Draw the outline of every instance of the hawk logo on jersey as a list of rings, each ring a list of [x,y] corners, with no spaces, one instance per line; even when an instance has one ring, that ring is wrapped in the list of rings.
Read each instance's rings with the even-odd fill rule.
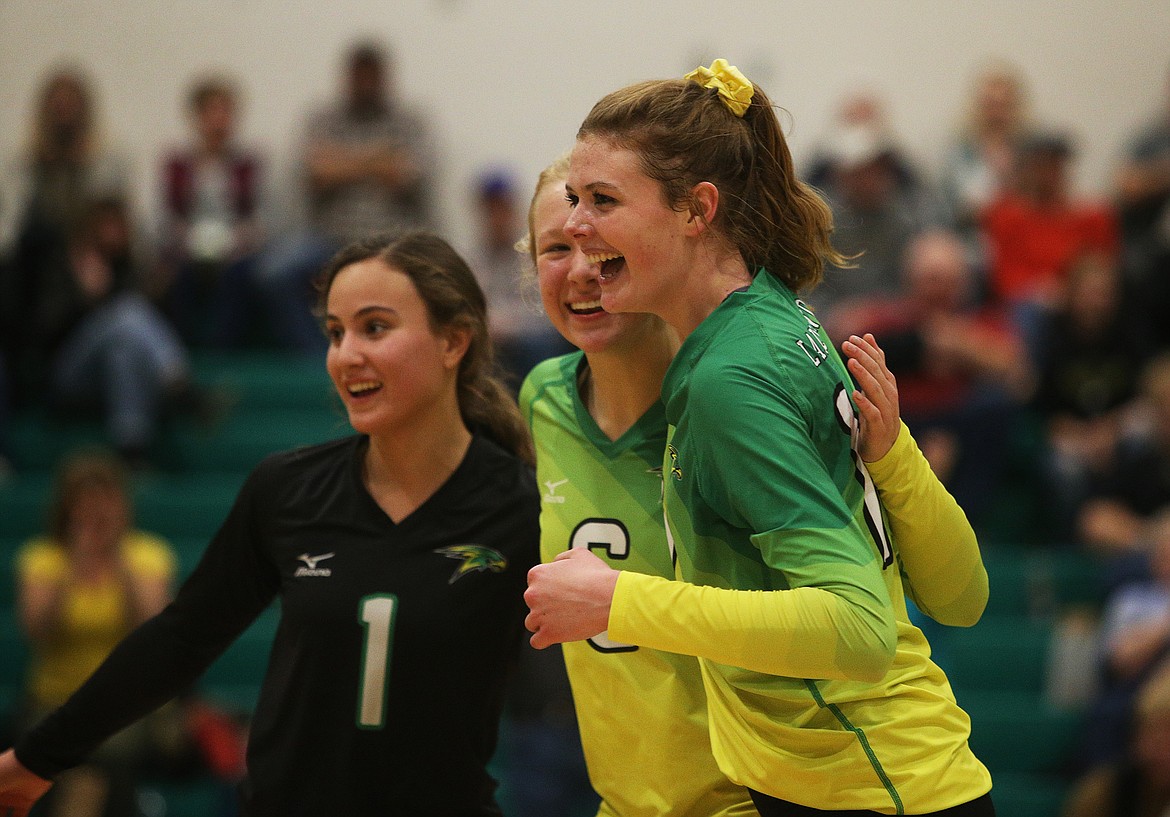
[[[462,562],[452,575],[448,583],[453,584],[456,580],[469,573],[486,571],[501,572],[507,567],[507,559],[496,550],[479,545],[469,544],[461,544],[437,549],[433,552],[444,555],[449,558],[462,560]]]
[[[305,563],[305,567],[300,567],[294,572],[294,577],[326,577],[331,576],[331,568],[318,568],[318,563],[326,559],[334,558],[335,553],[331,552],[330,553],[314,556],[307,553],[298,556],[297,559]]]
[[[678,463],[679,461],[678,453],[673,445],[668,445],[668,451],[671,461],[671,476],[676,480],[681,480],[683,475],[682,470]]]
[[[568,482],[568,478],[557,481],[550,480],[543,482],[548,491],[543,497],[543,502],[563,504],[566,500],[565,496],[556,495],[555,490]]]

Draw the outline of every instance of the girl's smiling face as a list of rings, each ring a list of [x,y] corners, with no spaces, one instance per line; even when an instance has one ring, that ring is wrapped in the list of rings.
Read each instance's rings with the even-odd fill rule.
[[[653,321],[652,316],[643,314],[614,314],[602,309],[602,289],[599,279],[600,265],[591,261],[577,244],[566,235],[565,224],[571,212],[566,196],[565,181],[556,181],[546,185],[538,195],[533,207],[533,222],[537,273],[543,306],[553,325],[568,341],[588,354],[608,351],[621,345]]]
[[[661,185],[642,171],[638,154],[600,137],[588,136],[579,140],[572,153],[566,188],[572,211],[564,229],[590,261],[600,265],[601,305],[609,312],[646,312],[665,317],[681,293],[679,277],[689,259],[687,240],[692,217],[689,212],[671,209],[664,200]]]
[[[344,267],[330,284],[326,308],[325,329],[329,342],[325,365],[336,389],[346,407],[351,425],[359,432],[372,435],[403,430],[430,410],[448,390],[454,391],[459,362],[468,344],[454,332],[435,331],[425,304],[411,278],[375,257]]]

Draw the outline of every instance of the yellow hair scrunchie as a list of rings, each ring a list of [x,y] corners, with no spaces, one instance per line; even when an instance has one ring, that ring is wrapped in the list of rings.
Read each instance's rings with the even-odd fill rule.
[[[722,101],[735,116],[743,118],[749,107],[754,93],[754,86],[735,66],[729,65],[725,59],[720,58],[713,61],[710,68],[700,67],[685,75],[684,79],[692,81],[706,88],[716,89]]]

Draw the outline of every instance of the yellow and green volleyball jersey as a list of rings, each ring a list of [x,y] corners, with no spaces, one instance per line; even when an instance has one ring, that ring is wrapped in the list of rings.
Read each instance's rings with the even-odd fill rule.
[[[563,644],[590,780],[602,800],[599,814],[626,817],[692,817],[756,815],[747,792],[719,771],[711,750],[704,690],[697,658],[621,643],[604,633],[589,640]],[[601,432],[581,401],[577,386],[585,357],[579,352],[540,363],[526,378],[519,401],[533,433],[537,452],[537,474],[542,496],[540,521],[542,560],[549,561],[568,547],[587,548],[616,569],[659,577],[674,577],[674,567],[663,529],[661,462],[667,427],[663,407],[657,402],[622,438],[612,442]]]
[[[736,782],[784,800],[826,810],[862,809],[897,815],[933,812],[972,800],[990,790],[990,776],[968,747],[969,719],[956,703],[945,674],[929,660],[929,644],[907,617],[899,560],[870,476],[854,452],[856,425],[848,376],[813,313],[777,280],[762,271],[747,290],[734,293],[687,338],[667,374],[662,390],[669,424],[664,497],[669,536],[676,548],[679,583],[623,572],[616,586],[609,635],[648,647],[699,655],[708,700],[712,747],[721,769]]]

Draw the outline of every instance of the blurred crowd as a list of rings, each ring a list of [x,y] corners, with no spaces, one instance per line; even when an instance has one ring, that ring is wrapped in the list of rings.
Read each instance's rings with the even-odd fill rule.
[[[1136,700],[1143,716],[1169,718],[1165,678],[1140,698],[1170,652],[1170,65],[1159,102],[1131,122],[1132,136],[1107,190],[1079,191],[1074,185],[1079,150],[1090,137],[1035,119],[1027,76],[1009,63],[996,63],[971,75],[965,117],[935,169],[918,165],[905,149],[879,95],[862,91],[841,102],[835,121],[801,171],[833,205],[836,245],[854,260],[806,296],[835,340],[874,332],[898,381],[902,413],[930,461],[989,544],[1078,549],[1101,559],[1104,590],[1097,658],[1103,689],[1093,709],[1096,742],[1083,767],[1104,768],[1125,759]],[[345,55],[342,93],[305,119],[298,207],[308,215],[295,230],[274,228],[278,202],[268,156],[238,139],[242,80],[228,76],[196,76],[186,94],[190,138],[160,152],[157,163],[158,211],[140,219],[131,201],[127,159],[100,126],[99,95],[84,67],[59,67],[45,75],[24,149],[4,159],[0,187],[0,470],[18,468],[5,449],[11,412],[39,411],[101,419],[111,444],[131,467],[148,466],[160,425],[177,413],[214,418],[218,397],[192,378],[192,351],[270,349],[317,355],[325,345],[312,309],[314,275],[338,247],[373,230],[434,227],[433,182],[438,172],[431,122],[396,96],[393,56],[379,44],[358,43]],[[494,337],[515,384],[538,360],[567,350],[529,293],[531,278],[516,250],[532,181],[487,167],[470,195],[480,243],[468,257],[488,297]],[[1162,774],[1170,781],[1170,758],[1161,757]]]
[[[184,143],[165,147],[157,158],[158,208],[143,218],[134,205],[128,159],[102,128],[96,87],[84,67],[64,66],[48,72],[41,85],[26,145],[17,156],[4,157],[0,190],[0,413],[30,406],[103,417],[111,443],[133,464],[147,464],[160,422],[174,412],[214,417],[217,398],[192,381],[190,351],[270,348],[305,354],[323,353],[325,340],[313,311],[315,275],[338,248],[372,232],[436,227],[432,194],[437,171],[432,129],[426,118],[396,97],[392,57],[382,45],[362,42],[346,53],[339,97],[309,113],[305,120],[296,203],[280,202],[269,157],[238,138],[242,89],[238,79],[221,74],[195,77],[186,95],[189,136]],[[503,168],[485,168],[470,196],[479,241],[470,259],[492,299],[495,337],[516,384],[534,362],[565,350],[534,299],[527,297],[513,245],[522,232],[528,185]],[[277,230],[275,212],[304,211],[303,224]],[[6,453],[0,430],[0,458]]]
[[[870,331],[876,335],[898,380],[902,413],[934,468],[968,513],[985,547],[1016,547],[1020,558],[1039,549],[1072,550],[1089,556],[1097,570],[1099,604],[1057,624],[1058,652],[1079,639],[1086,647],[1079,659],[1050,662],[1050,684],[1079,685],[1085,724],[1066,771],[1076,783],[1068,802],[1068,815],[1159,814],[1170,802],[1170,700],[1166,680],[1170,675],[1170,341],[1170,70],[1159,107],[1133,123],[1131,137],[1109,189],[1090,193],[1074,187],[1079,142],[1086,138],[1032,117],[1026,76],[1002,63],[972,77],[967,125],[956,134],[936,175],[910,161],[876,97],[860,94],[842,106],[836,131],[826,139],[807,173],[833,205],[838,246],[855,256],[853,269],[828,271],[825,286],[809,295],[835,340]]]

